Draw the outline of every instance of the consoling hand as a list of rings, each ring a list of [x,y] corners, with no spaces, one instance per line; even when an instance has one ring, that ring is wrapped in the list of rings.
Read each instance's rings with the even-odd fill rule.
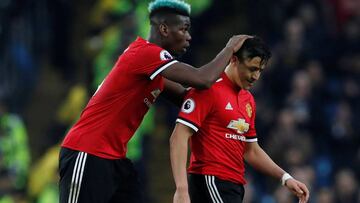
[[[248,35],[236,35],[232,37],[231,37],[226,46],[227,47],[231,48],[233,51],[233,53],[237,52],[242,46],[245,40],[249,38],[252,38],[252,36]]]
[[[309,191],[305,184],[295,179],[291,178],[291,179],[286,180],[285,186],[294,194],[299,198],[299,203],[307,203],[309,198]]]

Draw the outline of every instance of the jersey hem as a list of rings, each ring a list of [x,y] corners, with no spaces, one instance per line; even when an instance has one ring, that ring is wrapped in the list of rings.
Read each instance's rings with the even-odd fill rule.
[[[61,145],[62,148],[65,148],[81,152],[84,152],[93,156],[94,156],[105,159],[114,160],[120,159],[124,159],[127,157],[125,156],[115,155],[101,154],[97,153],[87,150],[81,149],[74,147],[66,145]]]
[[[203,176],[207,175],[208,176],[214,176],[219,179],[224,181],[228,181],[236,184],[245,185],[246,183],[246,181],[244,177],[243,177],[244,179],[242,180],[238,179],[240,180],[230,178],[222,177],[221,176],[221,175],[217,173],[201,172],[200,172],[191,171],[186,173],[190,174],[203,175]]]

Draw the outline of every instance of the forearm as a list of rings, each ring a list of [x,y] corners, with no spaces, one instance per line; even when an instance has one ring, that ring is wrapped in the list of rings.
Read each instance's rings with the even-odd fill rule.
[[[205,89],[210,88],[212,84],[216,82],[216,81],[224,71],[234,53],[240,49],[245,40],[251,36],[245,35],[236,35],[231,38],[224,49],[211,61],[207,64],[199,68],[194,68],[193,66],[183,63],[175,63],[171,65],[160,73],[162,76],[172,81],[177,82],[183,85],[188,86],[194,87],[198,89]]]
[[[224,73],[224,71],[230,60],[233,55],[233,49],[229,47],[225,47],[214,59],[205,65],[201,66],[198,70],[198,76],[203,82],[209,86],[211,86],[220,76],[223,71]]]
[[[186,190],[187,190],[188,186],[187,178],[186,165],[187,161],[188,145],[188,139],[183,136],[179,135],[175,135],[175,133],[174,132],[170,139],[170,156],[173,175],[176,186],[177,189]]]
[[[181,63],[181,62],[173,64],[169,67],[161,72],[162,76],[171,81],[179,83],[183,85],[193,87],[199,89],[205,89],[210,88],[212,84],[216,82],[216,81],[224,70],[229,62],[232,56],[233,52],[231,48],[225,47],[214,59],[207,64],[199,68],[195,68],[189,64]]]
[[[266,154],[262,148],[259,147],[254,150],[248,151],[245,153],[244,157],[248,164],[249,164],[254,168],[259,171],[265,174],[280,180],[285,171],[281,168]]]

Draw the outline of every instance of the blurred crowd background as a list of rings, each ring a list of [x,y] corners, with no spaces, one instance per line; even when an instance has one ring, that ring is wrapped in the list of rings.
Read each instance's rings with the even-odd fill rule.
[[[360,0],[226,0],[188,0],[192,7],[192,47],[180,60],[198,66],[205,64],[221,50],[232,35],[242,33],[260,36],[270,45],[273,57],[252,91],[257,103],[257,115],[256,126],[260,144],[276,162],[298,179],[306,183],[311,191],[310,203],[360,203]],[[138,35],[146,38],[149,28],[147,6],[148,0],[0,0],[0,203],[58,203],[57,169],[59,145],[68,129],[78,117],[82,109],[121,53]],[[178,110],[165,101],[160,99],[147,115],[129,146],[128,157],[134,161],[140,173],[148,203],[170,203],[175,190],[170,168],[168,142]],[[267,177],[247,167],[247,183],[244,203],[292,203],[297,201],[278,181]]]

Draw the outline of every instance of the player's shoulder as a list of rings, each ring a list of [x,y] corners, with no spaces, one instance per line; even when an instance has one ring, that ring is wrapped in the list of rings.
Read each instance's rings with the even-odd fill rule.
[[[157,52],[162,50],[164,49],[159,46],[153,43],[151,43],[148,41],[140,37],[139,37],[133,42],[134,48],[141,49],[143,51],[157,51]]]
[[[251,103],[255,104],[255,100],[253,94],[248,90],[241,90],[243,91],[243,95],[248,98],[248,101],[249,99]]]
[[[192,87],[190,88],[189,89],[187,94],[190,95],[200,95],[207,96],[205,95],[212,96],[213,96],[215,92],[214,90],[214,86],[213,84],[210,88],[206,89],[197,89]]]
[[[206,89],[201,89],[189,88],[189,93],[194,94],[198,94],[214,96],[212,97],[216,98],[218,96],[223,94],[224,90],[224,86],[226,86],[226,84],[224,84],[224,82],[223,78],[218,78],[220,79],[216,80],[214,84],[212,84],[210,88]]]
[[[253,93],[252,95],[251,91],[247,90],[243,90],[244,94],[252,98],[253,98]]]
[[[147,58],[149,58],[153,57],[158,58],[161,60],[169,60],[173,59],[173,56],[166,50],[156,44],[150,42],[140,37],[138,37],[134,44],[133,48],[136,50],[136,55],[139,56],[143,56]]]
[[[242,90],[242,93],[243,95],[252,99],[254,99],[254,97],[252,93],[250,92],[252,91],[246,90]]]
[[[210,87],[213,88],[214,90],[223,88],[223,86],[226,86],[225,80],[224,80],[223,76],[221,77],[215,81],[215,83]]]
[[[211,89],[213,95],[215,96],[222,97],[227,94],[233,92],[228,90],[232,88],[230,87],[229,86],[229,85],[223,77],[222,77],[218,79],[217,79],[213,85],[212,85],[210,89]]]

